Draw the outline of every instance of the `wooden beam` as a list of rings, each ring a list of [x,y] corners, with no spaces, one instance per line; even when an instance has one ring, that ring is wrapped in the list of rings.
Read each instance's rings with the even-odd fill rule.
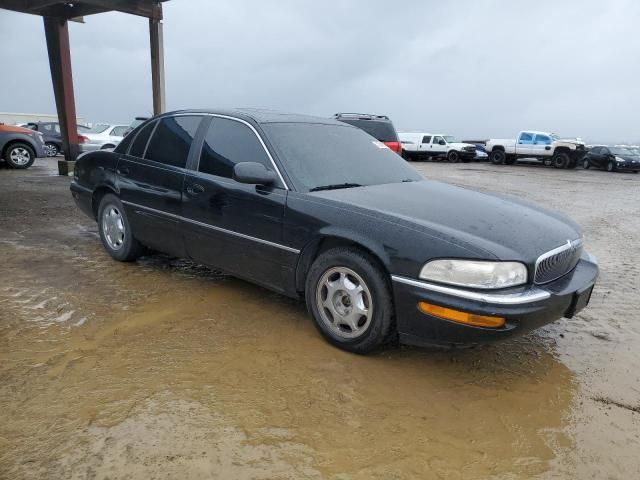
[[[152,82],[153,108],[154,116],[166,111],[165,92],[164,58],[163,39],[163,27],[162,22],[153,19],[149,19],[150,41],[151,64]]]
[[[162,11],[161,2],[154,0],[60,0],[0,0],[0,8],[44,16],[53,16],[65,19],[110,11],[117,11],[159,20],[162,20]]]
[[[153,0],[81,0],[81,3],[103,8],[107,10],[113,10],[125,13],[141,16],[152,19],[158,20],[162,20],[162,9],[160,3]]]
[[[65,157],[66,161],[75,161],[78,154],[78,140],[75,105],[68,30],[68,24],[66,19],[44,17],[44,26],[52,81],[62,138]]]

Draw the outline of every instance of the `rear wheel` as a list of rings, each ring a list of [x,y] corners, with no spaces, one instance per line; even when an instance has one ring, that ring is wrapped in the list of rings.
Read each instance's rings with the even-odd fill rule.
[[[567,168],[570,160],[568,155],[565,153],[559,153],[553,156],[553,165],[555,168],[562,169]]]
[[[500,150],[493,150],[490,155],[490,159],[493,164],[503,164],[505,160],[506,156],[504,151]]]
[[[5,149],[4,159],[9,166],[16,169],[25,169],[30,167],[35,160],[35,152],[31,147],[25,143],[14,143]]]
[[[344,350],[357,353],[368,353],[380,347],[396,336],[392,298],[387,275],[372,257],[359,249],[338,247],[324,252],[315,260],[307,274],[305,296],[307,307],[320,333],[332,344]]]
[[[124,208],[118,197],[112,194],[107,194],[101,199],[98,212],[98,226],[101,239],[104,247],[114,259],[125,262],[132,261],[138,258],[144,252],[144,248],[133,235],[133,232]]]
[[[459,153],[456,151],[449,151],[447,155],[447,160],[451,163],[458,163],[460,159]]]

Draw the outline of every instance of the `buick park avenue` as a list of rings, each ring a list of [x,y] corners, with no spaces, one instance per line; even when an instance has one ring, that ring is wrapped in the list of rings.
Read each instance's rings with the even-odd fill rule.
[[[459,346],[483,343],[526,332],[563,317],[571,317],[587,305],[598,273],[597,261],[584,250],[581,228],[565,216],[519,200],[426,180],[393,151],[363,131],[337,120],[253,110],[191,110],[166,113],[143,122],[112,151],[96,151],[82,155],[76,164],[71,190],[78,207],[97,222],[103,246],[116,261],[133,261],[148,248],[205,264],[291,297],[303,299],[318,330],[331,343],[350,352],[367,353],[391,341],[419,345]]]

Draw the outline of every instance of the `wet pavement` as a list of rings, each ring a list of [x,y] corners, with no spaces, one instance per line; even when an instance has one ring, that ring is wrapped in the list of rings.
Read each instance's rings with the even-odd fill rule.
[[[40,161],[28,171],[0,170],[0,478],[201,478],[240,479],[571,478],[636,478],[640,477],[640,266],[637,259],[640,234],[640,175],[558,170],[532,166],[499,167],[483,164],[415,163],[426,176],[460,185],[503,192],[535,201],[569,214],[585,228],[588,249],[599,258],[602,273],[588,309],[569,321],[565,319],[520,339],[467,351],[436,352],[404,347],[365,357],[344,353],[326,344],[317,333],[302,304],[192,263],[155,254],[130,265],[113,262],[100,245],[96,225],[73,208],[66,178],[54,176],[53,161]]]

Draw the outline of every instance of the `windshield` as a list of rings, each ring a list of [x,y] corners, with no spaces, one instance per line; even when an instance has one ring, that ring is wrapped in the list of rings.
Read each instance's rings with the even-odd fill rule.
[[[328,186],[348,186],[385,184],[420,180],[423,178],[399,156],[383,144],[377,141],[361,130],[347,126],[304,123],[271,123],[263,127],[297,189],[301,191],[308,191]]]
[[[626,148],[618,147],[610,147],[609,149],[613,155],[635,155],[635,153]]]
[[[456,137],[452,136],[445,135],[443,137],[447,143],[460,143],[458,139]]]
[[[96,133],[96,134],[104,132],[110,126],[107,124],[97,124],[85,131],[84,133]]]

